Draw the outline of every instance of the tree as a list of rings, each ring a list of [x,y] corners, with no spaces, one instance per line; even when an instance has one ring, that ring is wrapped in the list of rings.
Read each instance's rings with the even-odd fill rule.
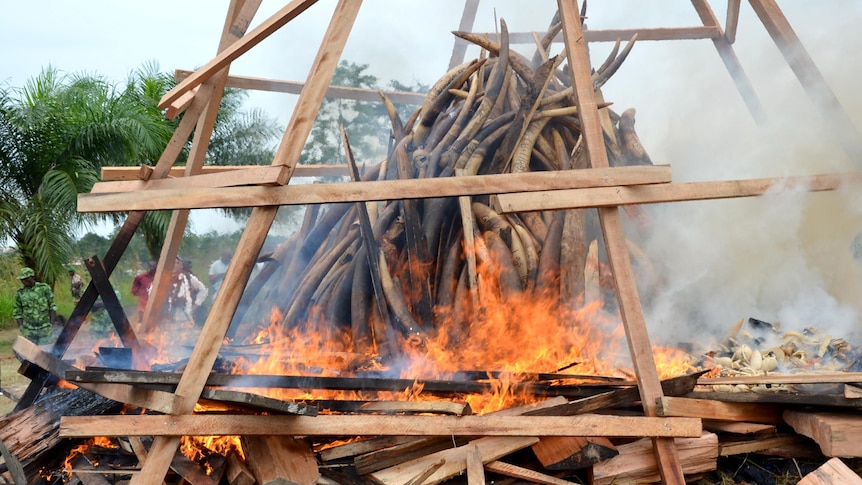
[[[76,210],[76,195],[90,190],[99,177],[102,165],[127,165],[155,159],[169,140],[172,128],[162,115],[157,117],[128,90],[119,92],[109,83],[99,77],[83,75],[63,76],[50,66],[19,89],[4,87],[0,90],[0,184],[3,188],[0,197],[0,236],[14,243],[22,264],[33,268],[40,280],[53,285],[73,256],[73,235],[78,227],[97,221],[98,216],[78,214]]]
[[[345,157],[341,141],[339,125],[344,124],[353,151],[357,161],[377,162],[386,156],[391,129],[391,122],[381,102],[375,102],[325,98],[321,106],[299,163],[304,164],[336,164],[345,162]],[[370,89],[380,89],[378,77],[367,73],[368,64],[357,64],[343,59],[338,65],[332,79],[332,85]],[[427,87],[418,83],[414,86],[409,86],[396,81],[390,81],[390,87],[406,91],[427,91]]]

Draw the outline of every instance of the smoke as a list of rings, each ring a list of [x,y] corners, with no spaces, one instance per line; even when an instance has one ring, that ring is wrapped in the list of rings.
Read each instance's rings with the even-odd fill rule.
[[[831,193],[812,193],[802,190],[783,190],[779,187],[763,197],[654,205],[647,208],[655,229],[648,240],[641,241],[658,277],[638,282],[644,296],[646,319],[652,336],[669,342],[688,341],[708,345],[710,339],[722,337],[738,319],[751,317],[780,324],[785,331],[812,326],[828,329],[832,335],[849,336],[859,321],[860,271],[850,252],[851,241],[862,228],[859,199],[848,186]],[[821,110],[811,101],[752,11],[743,4],[735,50],[769,117],[766,125],[758,126],[753,120],[710,41],[668,43],[664,46],[639,44],[632,55],[642,57],[627,63],[606,89],[607,100],[623,99],[638,109],[638,132],[655,163],[672,165],[674,182],[727,180],[850,172],[855,170]],[[848,40],[835,40],[845,33],[858,36],[851,28],[843,29],[849,4],[842,2],[817,13],[837,27],[824,29],[822,24],[808,22],[795,5],[786,5],[785,14],[850,116],[855,116],[858,99],[841,91],[858,76],[858,66],[852,68],[834,49]],[[656,63],[642,59],[654,53],[660,56]]]
[[[707,340],[724,334],[738,319],[750,317],[781,324],[788,329],[810,326],[829,327],[835,335],[850,333],[862,313],[860,271],[848,249],[862,226],[862,201],[849,187],[833,192],[780,191],[758,198],[675,203],[646,206],[654,230],[648,239],[635,241],[646,253],[653,271],[637,274],[650,335],[670,342]],[[759,126],[748,110],[711,40],[638,42],[620,70],[603,88],[604,97],[618,114],[631,107],[637,109],[637,132],[655,163],[671,165],[675,182],[728,180],[847,172],[855,170],[829,124],[808,96],[749,5],[743,1],[734,50],[762,105],[769,122]],[[366,5],[359,15],[343,58],[368,65],[380,79],[431,84],[446,70],[454,41],[449,31],[458,29],[464,2],[447,2],[445,8],[412,2],[389,1]],[[804,3],[784,2],[780,5],[807,50],[851,117],[862,111],[856,93],[859,68],[846,54],[862,34],[854,23],[862,13],[862,3],[842,0],[810,6]],[[308,11],[321,22],[319,31],[310,36],[304,23],[290,26],[261,44],[255,70],[239,69],[236,74],[285,79],[303,80],[331,9],[323,4]],[[694,8],[687,2],[673,6],[640,0],[605,0],[588,4],[588,29],[702,26]],[[511,32],[545,31],[557,2],[481,2],[472,31],[494,32],[497,19],[506,18]],[[600,64],[612,45],[590,44],[592,63]],[[723,2],[710,2],[722,26],[726,17]],[[530,44],[515,48],[531,57]],[[478,57],[478,50],[470,47],[465,58]],[[281,101],[274,105],[292,109],[292,101]],[[291,28],[302,40],[286,38]],[[561,52],[563,45],[557,43],[550,54]]]

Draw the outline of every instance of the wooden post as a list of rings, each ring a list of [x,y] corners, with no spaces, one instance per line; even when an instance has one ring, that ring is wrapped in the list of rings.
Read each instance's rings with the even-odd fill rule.
[[[216,358],[256,259],[277,212],[278,207],[255,207],[250,217],[200,336],[176,392],[182,403],[174,408],[174,414],[188,414],[192,413]],[[295,163],[298,159],[336,67],[362,1],[341,0],[336,7],[316,58],[309,73],[308,79],[286,130],[273,164],[288,167],[283,173],[286,184],[293,170],[287,162]],[[155,439],[141,472],[131,480],[134,485],[160,485],[180,441],[180,437],[160,437]]]
[[[724,34],[712,38],[713,43],[727,70],[731,76],[742,98],[756,122],[760,125],[766,124],[767,119],[764,109],[750,81],[744,71],[731,45],[731,41]],[[718,20],[706,0],[691,0],[694,7],[705,26],[720,28]],[[735,24],[733,30],[735,36]],[[732,14],[729,9],[728,15]]]
[[[749,0],[750,4],[783,55],[789,65],[828,125],[834,133],[857,170],[862,169],[862,140],[853,122],[838,100],[777,4],[774,0]]]
[[[98,257],[94,256],[85,261],[85,264],[91,277],[91,280],[96,287],[105,305],[107,311],[124,346],[132,350],[133,355],[139,352],[139,343],[133,330],[130,325],[117,296]]]
[[[478,8],[479,0],[466,0],[458,30],[464,32],[472,31]],[[449,67],[450,70],[463,63],[468,45],[467,41],[456,36],[452,53],[450,58]]]
[[[598,209],[609,261],[615,282],[620,311],[644,409],[646,416],[656,416],[656,399],[663,395],[641,306],[618,207]],[[558,0],[566,48],[583,136],[585,140],[588,157],[593,167],[605,167],[609,166],[590,70],[590,62],[581,24],[577,0]],[[663,481],[669,484],[684,484],[685,480],[677,451],[672,439],[656,439],[652,442]]]

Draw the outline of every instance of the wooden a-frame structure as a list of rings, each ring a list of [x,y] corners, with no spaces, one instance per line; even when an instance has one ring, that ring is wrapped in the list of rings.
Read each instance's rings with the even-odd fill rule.
[[[91,282],[52,351],[55,358],[62,357],[96,298],[111,289],[106,282],[147,210],[175,209],[140,332],[151,330],[157,303],[164,300],[171,264],[176,256],[191,208],[254,206],[221,288],[174,394],[115,384],[83,385],[107,397],[173,415],[191,415],[204,387],[279,205],[291,204],[499,193],[500,206],[509,211],[586,207],[597,207],[645,415],[656,416],[656,402],[662,395],[619,213],[619,205],[762,195],[777,180],[769,179],[714,183],[678,184],[660,183],[641,173],[626,182],[621,175],[615,187],[592,187],[583,180],[626,170],[609,168],[601,127],[608,115],[598,108],[598,94],[592,88],[587,42],[629,38],[636,32],[641,40],[711,39],[755,120],[763,121],[765,114],[733,50],[740,0],[729,0],[726,25],[723,30],[706,0],[691,0],[704,26],[677,28],[583,31],[576,0],[558,0],[565,44],[591,168],[586,175],[559,178],[551,196],[536,197],[536,192],[549,189],[548,180],[520,175],[500,175],[493,183],[475,178],[478,189],[459,182],[459,178],[442,181],[432,196],[404,181],[383,182],[353,200],[334,184],[303,198],[311,189],[286,185],[299,169],[296,164],[321,102],[326,95],[364,96],[369,94],[328,86],[361,5],[359,0],[339,0],[305,83],[266,83],[265,89],[300,90],[299,99],[271,166],[236,168],[228,172],[203,169],[203,162],[224,86],[254,87],[256,81],[227,76],[229,64],[314,4],[317,0],[294,0],[246,34],[261,0],[231,0],[216,57],[199,69],[187,74],[159,103],[172,117],[184,111],[183,119],[155,167],[139,171],[138,180],[104,185],[79,198],[79,211],[131,211],[100,265]],[[810,96],[823,102],[833,131],[855,164],[862,163],[862,141],[774,0],[748,0]],[[157,436],[141,471],[133,479],[134,484],[161,484],[181,436]],[[654,448],[664,483],[685,483],[672,438],[655,437]],[[812,190],[832,190],[847,178],[859,179],[857,174],[799,177]],[[194,129],[195,137],[183,178],[168,179],[178,154]],[[36,370],[23,402],[33,401],[48,378],[47,372]],[[479,0],[466,0],[460,29],[471,30]],[[460,63],[467,47],[460,39],[454,45],[450,66]],[[513,34],[511,42],[533,42],[530,34]],[[514,192],[533,193],[529,198]]]

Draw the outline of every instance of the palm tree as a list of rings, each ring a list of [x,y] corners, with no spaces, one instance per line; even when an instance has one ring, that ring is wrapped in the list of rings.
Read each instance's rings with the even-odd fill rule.
[[[79,214],[76,210],[77,194],[89,191],[98,179],[102,165],[129,165],[155,159],[167,143],[172,132],[172,124],[140,100],[145,90],[129,87],[124,91],[119,91],[99,77],[83,75],[63,76],[50,66],[19,89],[0,87],[0,237],[11,241],[17,248],[21,263],[34,269],[39,279],[51,285],[64,273],[63,267],[72,257],[73,235],[79,227],[96,221],[96,217]]]

